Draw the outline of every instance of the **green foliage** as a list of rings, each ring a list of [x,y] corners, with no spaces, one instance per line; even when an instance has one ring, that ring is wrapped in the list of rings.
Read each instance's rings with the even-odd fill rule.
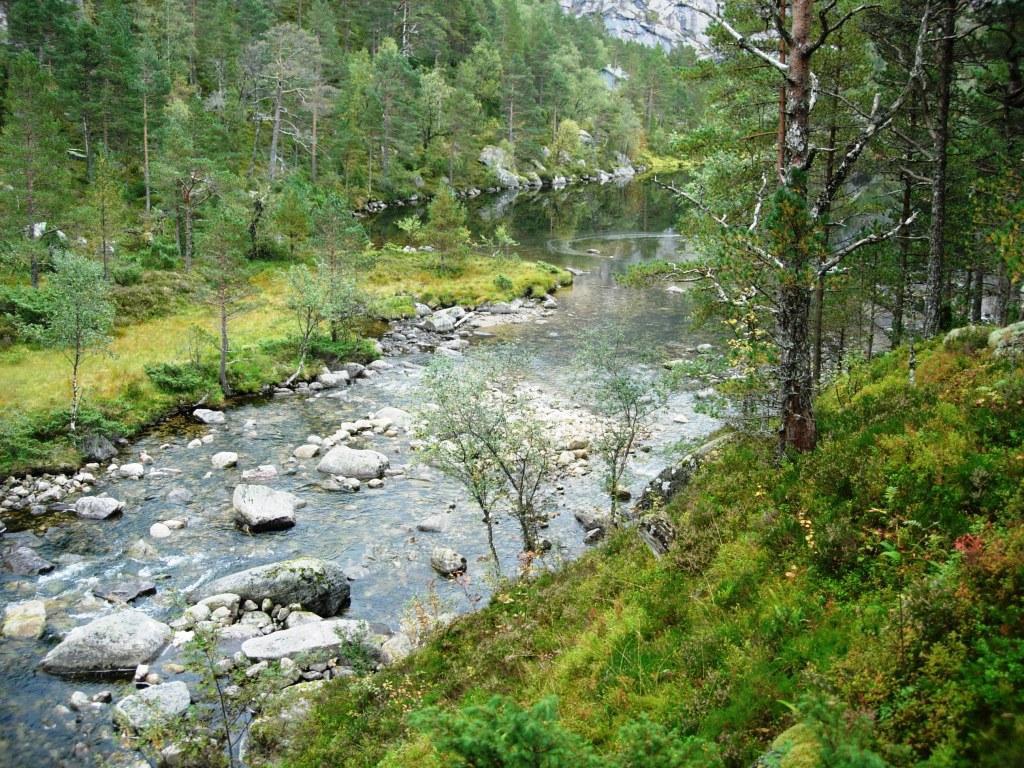
[[[460,712],[452,713],[438,709],[429,709],[416,714],[411,723],[429,735],[448,765],[471,768],[566,768],[573,766],[584,768],[598,768],[600,764],[591,747],[584,741],[558,724],[556,702],[551,698],[543,699],[528,709],[521,708],[515,702],[495,696],[486,704],[468,707]]]
[[[216,370],[211,366],[196,366],[190,363],[165,363],[146,366],[145,371],[147,376],[158,390],[165,393],[178,396],[183,400],[195,400],[203,395],[215,390],[217,385]]]

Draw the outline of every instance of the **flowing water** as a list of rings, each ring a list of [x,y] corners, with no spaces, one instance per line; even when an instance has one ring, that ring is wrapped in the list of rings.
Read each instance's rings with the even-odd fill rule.
[[[113,608],[92,593],[121,578],[138,577],[156,582],[157,594],[138,599],[134,606],[166,622],[180,615],[180,594],[188,588],[240,569],[304,554],[366,568],[352,586],[352,604],[345,615],[397,626],[411,599],[433,590],[452,610],[467,611],[488,595],[485,531],[473,506],[457,485],[417,461],[407,437],[370,436],[354,444],[384,452],[405,475],[387,479],[384,489],[345,494],[317,488],[316,460],[290,463],[291,452],[310,435],[329,435],[344,421],[361,418],[387,405],[414,410],[419,403],[418,380],[429,354],[392,358],[393,369],[343,390],[270,399],[229,409],[225,425],[206,427],[172,421],[135,442],[119,457],[123,462],[145,450],[155,461],[148,469],[170,470],[140,481],[100,479],[96,490],[126,501],[126,512],[118,519],[89,522],[61,512],[37,520],[39,527],[6,535],[31,546],[58,567],[39,578],[17,577],[0,570],[0,604],[35,598],[45,599],[48,616],[45,636],[38,641],[0,640],[0,766],[93,765],[116,748],[108,707],[98,715],[76,716],[60,709],[75,691],[113,690],[115,700],[131,688],[125,681],[65,680],[39,671],[39,659],[70,629]],[[476,234],[489,234],[498,223],[506,223],[522,255],[582,270],[573,287],[558,293],[559,309],[544,320],[489,329],[517,352],[527,379],[564,408],[573,408],[571,360],[578,340],[587,329],[610,323],[620,327],[636,352],[674,359],[706,339],[690,324],[687,296],[657,288],[640,290],[618,287],[613,276],[631,263],[657,258],[684,258],[685,244],[673,231],[672,203],[650,185],[636,183],[624,187],[588,187],[516,197],[484,198],[471,202],[471,224]],[[283,473],[268,484],[300,495],[308,504],[298,511],[296,526],[284,532],[245,535],[233,526],[230,497],[242,469],[274,463]],[[694,412],[692,395],[682,392],[674,395],[646,442],[650,451],[638,453],[629,486],[635,492],[672,460],[671,446],[706,435],[716,423]],[[583,532],[571,513],[603,506],[599,470],[585,476],[565,478],[546,506],[556,513],[544,534],[555,544],[544,567],[553,567],[583,551]],[[469,587],[438,579],[429,566],[429,550],[440,543],[455,548],[469,559]],[[517,527],[505,519],[496,531],[504,572],[515,572],[518,548]],[[416,520],[447,510],[454,503],[449,533],[416,532]],[[167,518],[187,519],[188,526],[159,541],[149,538],[150,525]],[[377,241],[391,235],[400,212],[388,212],[367,224]],[[210,455],[227,449],[239,453],[238,469],[211,470]],[[141,538],[158,550],[155,556],[135,560],[125,550]],[[170,489],[186,487],[194,496],[185,506],[167,500]],[[211,432],[213,440],[199,448],[186,448],[191,438]]]

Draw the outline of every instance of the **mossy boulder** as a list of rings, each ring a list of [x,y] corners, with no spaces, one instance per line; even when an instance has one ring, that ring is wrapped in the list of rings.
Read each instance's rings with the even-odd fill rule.
[[[1024,357],[1024,320],[994,331],[989,334],[987,343],[989,348],[993,350],[993,354],[998,357]]]
[[[821,752],[820,744],[814,730],[807,724],[801,723],[791,727],[779,735],[772,744],[771,751],[781,756],[778,763],[779,768],[817,768],[820,760]]]

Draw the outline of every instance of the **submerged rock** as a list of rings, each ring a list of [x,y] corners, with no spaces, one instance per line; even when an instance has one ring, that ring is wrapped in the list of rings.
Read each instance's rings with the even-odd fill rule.
[[[317,466],[317,470],[321,473],[355,478],[361,480],[366,480],[383,477],[385,471],[390,465],[388,457],[376,451],[353,449],[343,445],[339,445],[332,448],[323,458]]]
[[[113,583],[107,586],[94,589],[93,592],[96,596],[115,603],[125,603],[130,602],[142,596],[156,594],[156,586],[153,582],[141,579],[125,579]]]
[[[40,600],[30,600],[11,604],[5,606],[2,633],[4,637],[15,639],[34,639],[41,636],[45,627],[46,619],[46,613],[45,604]]]
[[[269,599],[275,604],[286,606],[298,603],[305,609],[323,616],[333,616],[349,604],[350,589],[342,568],[336,564],[315,558],[296,558],[253,568],[220,578],[202,588],[197,597],[203,598],[222,593],[228,593],[239,596],[241,600],[251,600],[259,604],[263,599]]]
[[[265,486],[241,484],[235,487],[232,500],[236,523],[252,532],[280,530],[291,527],[295,524],[295,509],[305,504],[293,494],[272,489]]]
[[[132,673],[138,665],[149,662],[161,651],[171,637],[171,628],[137,610],[127,609],[96,619],[86,625],[74,628],[62,642],[51,650],[42,661],[42,667],[45,671],[56,674],[101,673]]]
[[[54,570],[54,565],[42,557],[33,549],[27,546],[19,546],[8,549],[2,553],[3,566],[16,575],[25,576],[34,576]]]

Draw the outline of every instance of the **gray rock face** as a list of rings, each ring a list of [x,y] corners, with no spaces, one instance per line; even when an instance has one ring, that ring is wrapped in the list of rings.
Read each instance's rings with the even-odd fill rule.
[[[187,685],[179,680],[175,682],[152,686],[118,701],[114,707],[113,718],[117,723],[130,730],[141,731],[156,725],[165,723],[185,713],[192,701]]]
[[[337,445],[326,454],[318,465],[317,470],[322,473],[356,478],[360,480],[366,480],[383,477],[385,471],[390,465],[388,457],[375,451],[353,449],[343,445]]]
[[[242,652],[252,660],[275,660],[313,651],[335,649],[349,642],[361,642],[370,635],[370,627],[365,621],[347,619],[337,619],[328,621],[314,622],[248,640],[242,644]]]
[[[137,610],[129,609],[98,618],[83,626],[73,629],[62,642],[50,651],[42,661],[42,669],[53,674],[117,673],[132,673],[138,665],[151,661],[161,651],[171,637],[171,628]]]
[[[450,548],[444,547],[435,547],[432,551],[430,561],[431,567],[441,575],[448,577],[456,575],[465,571],[467,567],[467,561],[465,557]]]
[[[75,505],[75,512],[78,517],[86,519],[99,520],[106,519],[122,511],[124,507],[124,502],[108,497],[97,497],[88,496],[78,499]]]
[[[619,39],[670,50],[681,45],[689,45],[701,52],[707,52],[710,44],[706,32],[709,22],[707,17],[692,9],[681,6],[676,0],[558,0],[563,10],[577,16],[595,16],[601,18],[608,32]],[[714,0],[694,0],[693,4],[713,13],[716,9]],[[606,84],[615,85],[615,81],[609,82],[606,78]]]
[[[249,569],[226,576],[203,587],[197,597],[204,598],[223,593],[238,595],[241,600],[251,600],[259,604],[265,597],[280,605],[302,604],[303,608],[323,616],[333,616],[349,604],[350,588],[341,567],[332,563],[314,558],[298,558]]]
[[[242,484],[235,487],[232,500],[236,523],[252,532],[282,530],[291,527],[295,524],[295,509],[303,505],[300,499],[292,494],[263,486]]]

